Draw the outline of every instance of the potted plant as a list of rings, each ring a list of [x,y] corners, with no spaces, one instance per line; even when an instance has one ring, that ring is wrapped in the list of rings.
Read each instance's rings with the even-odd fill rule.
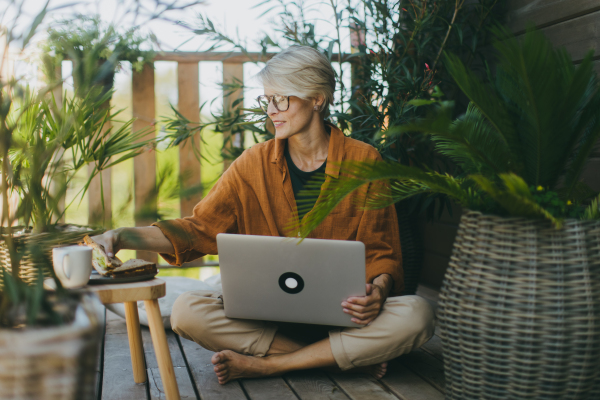
[[[0,181],[2,199],[0,243],[0,398],[75,400],[95,398],[95,366],[102,329],[99,302],[93,295],[64,290],[52,271],[51,247],[75,243],[90,232],[73,231],[57,223],[63,214],[57,204],[77,171],[89,164],[93,165],[89,179],[80,194],[85,192],[92,178],[103,170],[137,155],[153,144],[154,140],[141,140],[146,131],[130,132],[131,120],[118,129],[105,129],[117,113],[105,106],[112,93],[94,85],[86,92],[57,104],[51,93],[52,87],[34,91],[23,81],[12,79],[2,82],[0,93]],[[21,40],[24,47],[47,10],[43,10],[35,20],[30,33],[19,36],[12,31],[1,31],[0,40]],[[43,282],[46,277],[54,279],[57,290],[44,290]],[[51,189],[51,182],[63,182],[57,189]],[[0,66],[6,65],[4,52]]]
[[[72,74],[75,88],[77,94],[85,95],[90,87],[97,86],[103,87],[100,96],[112,90],[115,72],[122,66],[123,61],[130,61],[133,71],[140,72],[145,64],[151,62],[156,54],[150,49],[143,49],[144,45],[148,43],[150,38],[140,35],[137,28],[132,28],[121,33],[114,25],[104,25],[99,16],[92,16],[78,15],[71,19],[60,21],[56,27],[51,27],[48,31],[48,37],[42,46],[45,53],[45,64],[50,78],[56,76],[50,70],[59,65],[64,60],[71,60],[73,64],[73,70]]]
[[[495,45],[499,60],[486,81],[481,79],[454,55],[446,55],[446,68],[471,103],[467,112],[456,120],[452,120],[452,104],[434,99],[428,101],[435,110],[429,118],[398,128],[405,131],[421,131],[430,135],[438,151],[462,168],[458,175],[443,174],[390,162],[368,163],[343,163],[344,178],[332,184],[300,230],[305,237],[349,193],[368,183],[382,180],[390,182],[388,188],[368,195],[369,207],[382,207],[417,194],[445,193],[465,208],[440,296],[438,315],[444,348],[447,398],[452,399],[573,399],[596,398],[600,393],[600,329],[597,318],[600,308],[600,196],[579,179],[595,144],[600,137],[600,89],[590,54],[576,67],[565,49],[554,49],[542,33],[531,29],[519,40],[502,28],[496,28],[498,39]]]

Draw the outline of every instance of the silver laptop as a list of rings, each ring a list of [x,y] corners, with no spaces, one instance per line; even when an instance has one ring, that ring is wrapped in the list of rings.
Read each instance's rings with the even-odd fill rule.
[[[362,242],[318,239],[306,239],[299,244],[300,240],[296,238],[230,234],[217,234],[217,241],[226,317],[353,327],[360,327],[351,321],[351,317],[343,312],[341,302],[351,296],[365,296],[365,247]]]

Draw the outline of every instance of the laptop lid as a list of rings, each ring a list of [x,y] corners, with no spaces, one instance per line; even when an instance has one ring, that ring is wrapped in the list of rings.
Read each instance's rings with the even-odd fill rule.
[[[351,316],[344,313],[341,302],[351,296],[364,296],[366,276],[365,265],[365,247],[362,242],[319,239],[305,239],[300,244],[300,239],[296,238],[231,234],[217,234],[217,241],[225,311],[226,317],[354,327],[360,327],[351,321]]]

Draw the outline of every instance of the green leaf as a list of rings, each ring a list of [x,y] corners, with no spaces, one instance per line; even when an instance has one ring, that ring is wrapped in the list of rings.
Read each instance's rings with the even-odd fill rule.
[[[421,190],[413,190],[412,195],[428,191],[442,193],[451,197],[463,205],[468,206],[473,204],[476,198],[461,186],[464,181],[434,172],[425,172],[415,167],[406,166],[396,162],[371,160],[369,161],[346,161],[341,164],[340,175],[338,179],[328,178],[323,186],[319,182],[311,181],[306,185],[307,189],[303,194],[310,196],[319,196],[314,208],[304,219],[301,226],[297,222],[292,222],[288,227],[289,232],[296,232],[300,231],[303,238],[313,231],[338,204],[346,197],[363,186],[368,185],[368,191],[357,194],[356,201],[366,209],[382,208],[391,205],[399,198],[409,197],[409,189],[403,190],[400,186],[396,186],[398,197],[393,196],[388,184],[389,180],[404,182],[405,185],[416,187],[421,185]]]
[[[468,177],[476,182],[480,188],[490,195],[494,200],[512,216],[518,216],[530,218],[541,218],[549,220],[557,228],[562,227],[562,220],[556,218],[534,200],[528,186],[524,180],[515,174],[500,174],[499,176],[505,187],[500,187],[491,180],[481,175],[472,175]]]
[[[589,206],[585,208],[584,214],[582,219],[586,220],[599,219],[600,219],[600,195],[597,196],[597,197],[593,199]]]
[[[413,99],[406,103],[417,107],[437,103],[437,101],[435,100],[417,99]]]
[[[4,292],[7,294],[11,304],[14,305],[19,305],[21,296],[19,287],[18,282],[6,269],[7,268],[2,267],[3,278],[4,286]]]
[[[27,288],[28,295],[27,318],[27,322],[29,326],[35,325],[38,315],[42,307],[42,303],[44,299],[44,290],[43,285],[44,277],[42,269],[38,269],[36,281],[32,285]]]

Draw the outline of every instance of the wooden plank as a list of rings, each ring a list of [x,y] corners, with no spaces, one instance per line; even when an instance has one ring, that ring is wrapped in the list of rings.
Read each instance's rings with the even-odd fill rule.
[[[320,400],[329,399],[336,400],[349,398],[343,392],[324,372],[317,370],[308,370],[306,371],[295,371],[284,375],[284,378],[288,384],[301,399]]]
[[[373,378],[367,375],[360,374],[340,373],[329,374],[330,377],[335,384],[342,389],[349,398],[353,400],[361,400],[365,399],[374,400],[397,400],[398,398],[386,387]]]
[[[180,399],[197,399],[193,386],[191,383],[188,372],[186,367],[175,367],[174,370],[180,393]],[[158,368],[148,368],[149,389],[150,399],[153,400],[166,400],[162,382]]]
[[[189,120],[194,123],[198,121],[200,117],[199,110],[199,67],[198,62],[180,62],[178,65],[178,108],[180,113]],[[189,138],[185,144],[179,146],[179,168],[182,187],[187,188],[192,188],[201,183],[201,164],[195,153],[200,151],[200,137],[198,133],[194,137],[194,144]],[[202,197],[202,193],[190,193],[189,196],[180,198],[180,207],[181,217],[190,216],[195,205],[199,202]]]
[[[528,22],[532,22],[537,28],[542,28],[585,15],[600,10],[600,2],[597,0],[526,0],[508,0],[507,5],[508,10],[507,17],[507,22],[509,29],[516,33],[524,32]]]
[[[177,51],[175,52],[161,52],[155,56],[154,61],[163,61],[186,62],[186,63],[208,61],[220,61],[226,63],[262,62],[265,62],[278,53],[268,53],[264,54],[257,52],[242,53],[240,52],[181,52]],[[350,59],[350,54],[342,53],[342,62],[356,62],[355,58]],[[338,62],[340,58],[339,54],[332,54],[332,61]]]
[[[247,399],[238,381],[233,381],[223,385],[219,384],[215,373],[213,365],[210,360],[214,353],[203,348],[194,342],[178,337],[186,361],[201,399],[206,400],[228,400]]]
[[[107,329],[105,337],[104,349],[104,358],[102,386],[102,400],[116,400],[147,399],[147,394],[146,385],[136,385],[134,382],[127,334],[118,332],[126,331],[125,320],[117,316],[109,311],[106,316],[107,320]]]
[[[193,383],[190,378],[185,360],[182,353],[175,333],[170,330],[166,331],[167,340],[173,364],[175,375],[178,385],[181,399],[196,399],[196,395]],[[146,327],[142,327],[142,335],[145,353],[146,366],[148,374],[150,398],[152,400],[165,400],[165,395],[161,379],[149,329]]]
[[[423,242],[425,251],[449,257],[452,253],[453,245],[459,225],[435,221],[429,222],[423,221],[421,227],[423,234]]]
[[[433,253],[425,252],[423,259],[423,268],[419,282],[428,286],[434,289],[439,290],[441,287],[443,280],[449,261],[449,257],[443,256]]]
[[[268,400],[297,400],[298,398],[284,380],[280,377],[272,377],[274,378],[250,379],[245,379],[240,382],[249,398],[253,399]]]
[[[239,63],[223,62],[223,84],[230,84],[243,85],[244,80],[243,73],[243,64]],[[235,101],[243,97],[243,91],[241,88],[233,91],[227,89],[227,93],[223,92],[223,108],[226,114],[234,111],[233,104]],[[233,147],[231,146],[240,147],[243,143],[243,133],[236,133],[233,139],[231,137],[231,132],[223,132],[224,150]],[[231,162],[230,160],[224,160],[224,171],[228,168]]]
[[[443,392],[445,385],[445,380],[443,362],[429,354],[419,349],[418,349],[408,354],[406,354],[393,361],[391,364],[398,362],[419,376],[431,385],[435,387],[438,391]]]
[[[112,202],[111,169],[103,171],[92,179],[88,191],[88,224],[92,226],[100,226],[111,229],[112,223]],[[101,131],[106,132],[112,127],[110,121],[107,121]],[[92,173],[94,166],[90,164],[88,167],[88,174]],[[109,108],[110,104],[106,103],[104,107]]]
[[[600,10],[595,12],[576,18],[543,29],[543,32],[549,40],[553,43],[555,47],[565,47],[572,56],[575,63],[581,61],[590,49],[594,49],[597,58],[600,48]]]
[[[154,151],[147,151],[134,158],[134,216],[136,226],[146,226],[154,222],[157,208],[156,177],[156,163]],[[132,112],[135,119],[132,127],[133,131],[148,129],[147,138],[154,137],[155,107],[154,72],[153,65],[146,64],[140,73],[133,72],[132,83]],[[158,259],[157,254],[152,252],[136,251],[136,257],[156,263]]]
[[[166,330],[167,340],[172,359],[173,367],[187,367],[177,339],[177,335],[170,329]],[[158,368],[156,357],[154,351],[150,332],[148,328],[142,325],[142,336],[146,362],[146,366],[148,369],[153,368]]]
[[[98,354],[96,366],[95,387],[96,396],[94,397],[97,399],[101,399],[102,387],[103,363],[104,361],[104,343],[106,331],[106,309],[104,309],[100,321],[104,326],[101,338],[98,344]]]
[[[126,323],[125,319],[118,315],[107,309],[106,312],[106,320],[105,335],[114,334],[127,334]]]
[[[381,381],[393,393],[404,400],[444,400],[443,394],[417,375],[409,370],[401,364],[396,363],[390,365],[390,369]]]
[[[581,177],[584,182],[587,183],[590,187],[596,191],[600,191],[600,157],[592,157],[588,162],[583,172]]]

